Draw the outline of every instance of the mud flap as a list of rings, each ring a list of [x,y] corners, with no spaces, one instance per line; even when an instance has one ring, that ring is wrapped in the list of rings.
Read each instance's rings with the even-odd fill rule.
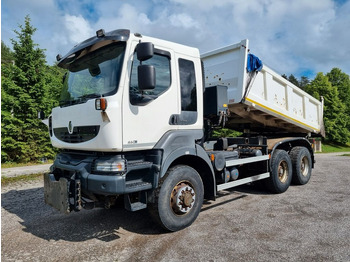
[[[62,213],[68,214],[71,210],[69,200],[69,188],[70,184],[68,180],[65,178],[61,178],[57,182],[53,174],[44,174],[44,189],[45,203],[60,211]]]

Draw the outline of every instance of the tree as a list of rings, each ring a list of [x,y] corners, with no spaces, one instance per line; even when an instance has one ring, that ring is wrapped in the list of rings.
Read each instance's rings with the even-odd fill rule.
[[[288,77],[288,80],[296,86],[299,86],[299,82],[297,78],[292,74]]]
[[[24,26],[20,25],[20,31],[14,30],[17,36],[17,40],[12,39],[14,64],[7,64],[2,67],[2,109],[1,113],[2,117],[2,161],[11,161],[22,162],[37,161],[42,157],[53,158],[54,151],[50,144],[47,128],[37,117],[38,111],[44,111],[48,112],[50,107],[54,104],[48,90],[52,81],[47,73],[48,67],[45,60],[44,50],[39,48],[32,40],[32,36],[36,30],[30,23],[30,18],[26,15]]]
[[[350,130],[350,80],[349,75],[343,72],[338,68],[334,68],[330,71],[332,72],[327,73],[327,76],[332,85],[336,87],[339,93],[339,98],[345,106],[345,114],[346,118],[343,120],[346,122],[345,124],[348,130]],[[347,140],[350,141],[350,138]]]
[[[327,72],[327,76],[332,85],[333,86],[337,87],[339,93],[339,97],[341,101],[345,104],[347,114],[350,115],[350,76],[343,72],[338,68],[333,68],[328,74]]]
[[[337,87],[332,85],[327,76],[322,73],[318,73],[314,80],[308,85],[308,92],[319,100],[322,95],[324,99],[324,121],[326,132],[326,137],[328,141],[345,144],[345,143],[349,142],[350,134],[348,127],[349,116],[345,112],[346,107],[339,97],[339,93]]]
[[[1,64],[7,64],[12,63],[14,59],[13,57],[13,53],[9,47],[8,48],[2,40],[1,42]]]
[[[308,85],[310,82],[309,78],[305,76],[301,76],[301,78],[299,82],[299,86],[302,90],[306,91],[306,89]]]
[[[242,135],[242,132],[237,131],[232,129],[226,128],[215,128],[217,129],[213,129],[212,136],[213,137],[217,138],[230,137],[236,137]]]
[[[61,91],[63,84],[62,80],[66,70],[61,68],[56,65],[52,66],[46,66],[45,72],[45,78],[44,78],[46,89],[47,95],[46,95],[43,103],[47,106],[46,107],[43,111],[47,117],[50,113],[52,108],[53,108],[59,105],[60,95],[61,97]]]

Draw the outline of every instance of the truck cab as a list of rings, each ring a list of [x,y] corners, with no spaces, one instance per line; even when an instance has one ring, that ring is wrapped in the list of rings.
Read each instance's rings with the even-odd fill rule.
[[[74,48],[64,57],[59,61],[58,66],[68,69],[64,82],[64,86],[61,97],[60,106],[52,110],[51,123],[51,139],[54,146],[60,148],[76,150],[88,150],[104,152],[125,152],[130,151],[152,149],[165,133],[175,130],[202,129],[203,123],[202,114],[203,106],[202,102],[203,88],[199,50],[177,44],[143,36],[138,34],[132,35],[128,30],[117,30],[109,33],[105,33],[87,40]],[[154,68],[154,86],[139,87],[146,81],[140,77],[143,72],[137,70],[148,68]],[[141,62],[138,58],[137,47],[149,42],[152,48],[150,57]]]

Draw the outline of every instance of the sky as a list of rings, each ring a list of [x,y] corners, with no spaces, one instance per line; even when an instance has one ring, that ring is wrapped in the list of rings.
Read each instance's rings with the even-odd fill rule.
[[[55,58],[58,53],[64,55],[76,44],[94,35],[97,29],[103,28],[107,32],[116,29],[130,29],[133,33],[137,32],[142,34],[196,47],[203,53],[222,47],[239,42],[244,39],[249,39],[251,53],[255,54],[267,65],[279,73],[288,75],[292,74],[298,77],[307,76],[311,79],[319,72],[327,73],[336,66],[350,76],[350,0],[99,0],[1,0],[1,39],[7,46],[12,47],[10,38],[17,39],[14,30],[19,30],[19,25],[23,25],[26,14],[30,16],[32,26],[38,29],[32,37],[41,49],[45,49],[47,63],[51,65],[55,63]]]

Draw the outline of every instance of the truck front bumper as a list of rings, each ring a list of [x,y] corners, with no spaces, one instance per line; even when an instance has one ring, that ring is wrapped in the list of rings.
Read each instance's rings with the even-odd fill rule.
[[[151,189],[154,182],[152,178],[155,172],[153,163],[149,162],[137,162],[140,164],[128,164],[124,172],[119,173],[107,172],[94,172],[93,169],[94,162],[100,158],[96,157],[88,157],[78,160],[66,154],[62,154],[57,156],[56,160],[51,168],[51,172],[55,176],[51,176],[51,180],[59,181],[61,178],[65,178],[69,181],[79,179],[82,192],[86,192],[101,195],[119,195]]]
[[[159,168],[153,162],[125,160],[125,170],[122,172],[96,172],[94,166],[97,161],[106,160],[106,156],[99,157],[97,156],[85,156],[63,153],[58,155],[48,174],[44,174],[44,184],[45,202],[63,213],[68,213],[73,210],[78,211],[83,208],[89,208],[88,205],[95,203],[106,197],[117,197],[121,195],[127,196],[132,193],[146,192],[155,188],[158,182],[157,177],[159,173]]]
[[[65,178],[69,181],[79,179],[81,183],[82,190],[91,193],[95,194],[108,195],[115,195],[129,193],[126,187],[126,174],[95,174],[91,172],[91,168],[92,162],[86,160],[78,165],[71,163],[67,163],[63,164],[57,161],[56,160],[52,168],[55,175],[50,177],[53,179],[54,176],[58,182],[61,178]]]

